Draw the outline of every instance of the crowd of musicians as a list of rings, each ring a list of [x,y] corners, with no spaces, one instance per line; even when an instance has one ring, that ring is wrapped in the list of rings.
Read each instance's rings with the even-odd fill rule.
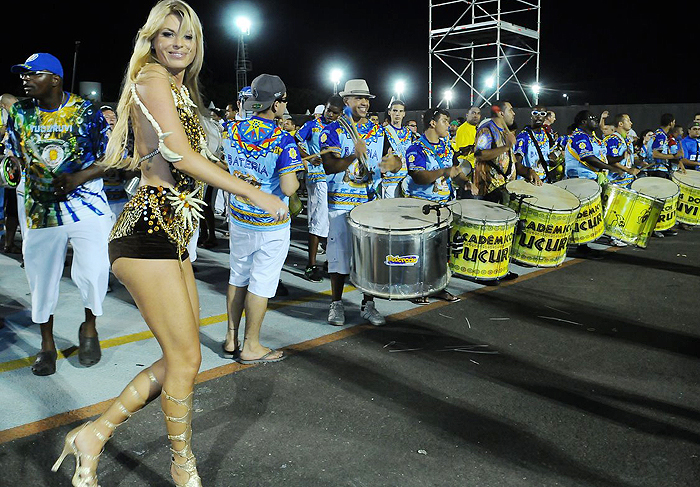
[[[42,345],[31,371],[40,376],[55,374],[57,355],[53,334],[53,322],[68,244],[74,249],[71,273],[83,300],[85,319],[78,330],[80,363],[89,367],[99,362],[101,353],[96,324],[108,289],[110,270],[125,284],[163,348],[164,356],[133,380],[101,418],[68,434],[62,458],[71,453],[79,459],[74,485],[96,485],[95,471],[100,450],[116,427],[160,393],[173,452],[173,477],[178,485],[200,485],[190,446],[191,391],[199,362],[197,330],[199,310],[191,264],[196,258],[197,246],[216,246],[213,206],[216,186],[226,195],[230,260],[227,300],[228,332],[222,339],[224,351],[243,364],[276,362],[285,358],[284,352],[263,346],[258,339],[269,300],[279,291],[280,274],[290,246],[290,215],[302,180],[306,185],[309,239],[307,279],[318,282],[325,276],[316,259],[320,248],[325,252],[332,291],[327,323],[345,325],[343,291],[354,262],[348,216],[352,209],[377,199],[415,198],[443,205],[457,198],[501,203],[507,200],[507,184],[519,178],[536,187],[572,177],[626,187],[641,175],[669,178],[672,174],[698,168],[700,116],[689,124],[687,138],[671,114],[662,115],[659,130],[635,134],[629,114],[601,115],[580,111],[565,135],[552,130],[556,115],[541,105],[530,109],[531,123],[518,132],[514,127],[515,111],[509,101],[493,104],[485,120],[479,107],[472,107],[461,124],[444,108],[427,109],[420,120],[405,120],[407,106],[402,100],[392,100],[383,122],[369,110],[375,96],[364,79],[347,80],[342,91],[317,108],[310,119],[297,128],[287,110],[287,89],[281,77],[265,74],[256,77],[221,116],[203,107],[196,80],[203,54],[201,27],[195,13],[183,1],[167,0],[158,3],[138,36],[118,107],[97,107],[84,98],[64,91],[62,62],[49,53],[37,53],[10,69],[21,78],[25,98],[2,95],[4,148],[3,171],[5,226],[4,252],[17,254],[16,229],[21,228],[23,261],[30,287],[32,321],[40,326]],[[371,294],[363,295],[360,317],[376,326],[386,323]],[[444,289],[432,297],[449,301],[459,300]],[[245,311],[245,342],[239,343],[239,329]],[[656,236],[671,236],[677,231],[671,227]]]

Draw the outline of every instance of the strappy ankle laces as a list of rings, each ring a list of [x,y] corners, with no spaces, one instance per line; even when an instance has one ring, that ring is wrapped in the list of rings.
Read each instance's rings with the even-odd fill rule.
[[[186,411],[184,415],[180,417],[176,417],[170,416],[163,410],[166,421],[185,425],[185,429],[182,433],[173,435],[168,434],[168,439],[172,442],[176,441],[184,443],[184,446],[178,450],[171,443],[172,461],[172,466],[187,473],[189,477],[185,483],[175,483],[179,487],[201,487],[201,480],[197,472],[196,465],[196,461],[191,449],[191,440],[192,432],[191,425],[192,413],[193,391],[183,399],[178,399],[169,395],[164,389],[160,394],[167,400],[179,406],[185,407]],[[175,461],[175,456],[185,460],[182,464]]]

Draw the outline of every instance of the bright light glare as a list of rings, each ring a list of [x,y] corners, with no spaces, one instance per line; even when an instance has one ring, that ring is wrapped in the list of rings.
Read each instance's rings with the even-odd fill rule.
[[[494,81],[495,83],[494,77],[490,76],[491,77],[486,78],[485,82],[485,86],[488,88],[492,88],[494,85]]]
[[[451,90],[447,90],[444,94],[444,98],[447,102],[451,102],[453,99],[453,93]]]
[[[400,80],[395,83],[395,92],[399,94],[403,93],[405,89],[405,82],[401,80]]]
[[[537,95],[538,94],[541,92],[541,86],[538,84],[534,84],[532,87],[532,89],[533,93]]]
[[[339,83],[342,76],[342,71],[338,69],[335,69],[331,70],[330,75],[331,80],[334,84],[338,84]]]
[[[251,22],[251,20],[246,17],[240,16],[235,19],[235,23],[238,28],[245,34],[250,34]]]
[[[564,93],[563,96],[564,98],[568,98],[568,94]]]

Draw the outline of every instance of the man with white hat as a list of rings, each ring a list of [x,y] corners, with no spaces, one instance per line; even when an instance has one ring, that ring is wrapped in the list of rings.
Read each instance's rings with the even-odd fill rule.
[[[235,195],[229,195],[230,222],[230,274],[227,298],[228,330],[223,347],[225,352],[232,354],[242,364],[276,362],[285,358],[283,352],[264,347],[259,341],[260,329],[266,312],[268,299],[275,296],[282,267],[287,256],[290,242],[290,219],[288,214],[280,221],[253,204],[248,200]],[[255,78],[251,85],[251,95],[243,105],[243,109],[254,113],[250,119],[236,122],[227,126],[223,143],[224,154],[230,173],[264,191],[276,195],[288,204],[289,197],[296,192],[299,183],[295,173],[304,169],[295,141],[291,135],[277,126],[276,119],[283,117],[287,104],[287,88],[278,76],[264,74]],[[239,348],[238,329],[245,308],[245,340]]]
[[[315,107],[314,112],[313,114],[315,119],[318,119],[322,117],[326,109],[326,105],[320,104]]]
[[[50,375],[55,372],[57,355],[53,334],[53,315],[58,301],[60,280],[62,276],[68,243],[72,244],[73,256],[71,276],[80,291],[85,310],[85,320],[79,328],[79,362],[85,366],[95,365],[102,356],[96,328],[96,317],[102,315],[102,304],[107,291],[109,272],[107,242],[112,223],[112,214],[103,189],[103,170],[95,163],[103,157],[107,143],[109,126],[100,111],[89,101],[63,91],[63,70],[60,61],[51,54],[39,53],[29,57],[24,63],[13,66],[10,71],[19,75],[27,98],[14,104],[9,111],[8,128],[12,149],[25,166],[25,204],[27,229],[23,245],[25,268],[31,289],[32,321],[40,324],[42,339],[41,349],[32,368],[34,375]]]
[[[327,125],[322,132],[320,138],[321,150],[330,150],[322,156],[324,168],[327,175],[329,211],[329,229],[327,249],[328,268],[331,279],[332,301],[328,318],[329,325],[343,326],[345,318],[342,296],[345,281],[350,272],[352,247],[346,214],[355,207],[377,198],[376,192],[382,177],[382,172],[397,172],[403,163],[392,151],[381,126],[368,120],[370,99],[376,97],[370,93],[366,80],[360,79],[347,80],[341,95],[346,106],[345,112],[337,121]],[[383,316],[377,311],[372,297],[365,294],[361,309],[361,317],[374,325],[379,326],[385,323]]]

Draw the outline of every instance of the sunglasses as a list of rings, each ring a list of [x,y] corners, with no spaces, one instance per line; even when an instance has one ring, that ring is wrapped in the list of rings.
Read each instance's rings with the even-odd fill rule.
[[[546,111],[539,111],[533,110],[531,113],[532,116],[546,116],[548,112]]]
[[[20,78],[31,78],[45,74],[49,75],[53,75],[54,73],[47,71],[26,71],[28,72],[21,73],[19,74]]]
[[[408,124],[409,127],[417,127],[417,124]]]

